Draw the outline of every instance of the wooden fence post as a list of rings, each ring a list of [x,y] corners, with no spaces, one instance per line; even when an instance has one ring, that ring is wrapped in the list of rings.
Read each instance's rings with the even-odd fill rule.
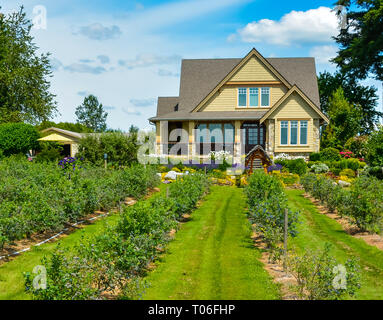
[[[284,271],[286,271],[286,267],[287,253],[287,248],[288,230],[288,210],[286,207],[285,211],[284,220],[284,258],[283,267]]]

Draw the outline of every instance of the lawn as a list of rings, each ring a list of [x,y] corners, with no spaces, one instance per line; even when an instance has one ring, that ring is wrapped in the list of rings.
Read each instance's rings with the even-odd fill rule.
[[[48,256],[56,247],[59,242],[62,247],[71,248],[77,244],[85,236],[90,236],[101,232],[105,229],[107,224],[112,225],[117,222],[119,218],[119,214],[112,214],[99,220],[92,224],[86,226],[82,229],[76,231],[56,242],[44,244],[38,247],[33,247],[32,250],[22,254],[11,261],[0,265],[0,300],[20,300],[31,299],[31,296],[25,293],[24,288],[24,281],[23,272],[32,271],[34,267],[41,264],[41,260],[44,256]],[[158,196],[165,191],[165,185],[160,186],[161,192],[152,195],[151,199]]]
[[[352,257],[356,257],[359,261],[362,271],[362,286],[356,297],[358,299],[383,299],[383,251],[367,244],[362,240],[351,236],[344,231],[341,225],[332,219],[324,215],[319,213],[315,206],[308,199],[304,198],[302,190],[286,190],[288,197],[290,209],[301,211],[301,223],[299,226],[299,235],[289,243],[291,247],[295,247],[297,251],[302,251],[309,248],[311,249],[322,248],[326,242],[332,244],[332,253],[341,263]]]
[[[204,300],[213,299],[280,299],[279,287],[273,283],[259,260],[261,254],[259,250],[255,248],[251,239],[251,228],[246,216],[245,201],[243,190],[235,187],[226,187],[212,186],[210,195],[206,196],[201,206],[191,214],[191,220],[182,225],[175,238],[169,245],[167,251],[157,263],[157,268],[148,275],[147,279],[150,285],[143,299],[200,299]]]

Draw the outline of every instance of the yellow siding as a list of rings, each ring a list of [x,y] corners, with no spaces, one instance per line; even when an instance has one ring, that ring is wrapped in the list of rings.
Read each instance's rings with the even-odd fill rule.
[[[272,106],[282,98],[287,91],[287,88],[283,85],[279,86],[275,86],[271,87],[271,106]]]
[[[237,108],[237,93],[238,87],[230,85],[221,88],[212,98],[208,100],[206,104],[202,107],[201,111],[234,111],[238,110],[243,111],[254,111],[256,108]],[[271,86],[271,105],[273,105],[287,92],[287,88],[283,85],[278,86]],[[263,108],[257,107],[256,110],[267,110],[270,108]]]
[[[315,151],[314,136],[314,132],[313,128],[314,124],[313,118],[320,118],[315,111],[300,97],[295,93],[293,93],[269,118],[271,119],[275,119],[276,123],[275,130],[275,148],[274,152],[311,152]],[[280,143],[280,128],[282,120],[308,120],[308,144],[304,146],[296,145],[290,146],[288,145],[283,147]],[[298,128],[298,143],[299,141],[300,130]],[[288,134],[290,135],[290,128],[289,126]],[[290,142],[290,136],[289,139]]]
[[[287,98],[288,99],[281,104],[269,117],[271,119],[277,119],[284,118],[291,119],[298,118],[296,119],[311,118],[319,118],[319,115],[299,96],[295,91]]]
[[[255,57],[253,57],[243,66],[237,72],[229,81],[279,81],[279,79],[265,66]]]

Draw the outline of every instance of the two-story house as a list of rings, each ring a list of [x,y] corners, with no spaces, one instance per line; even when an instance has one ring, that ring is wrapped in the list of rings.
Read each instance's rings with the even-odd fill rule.
[[[294,156],[307,156],[312,152],[318,152],[320,147],[320,126],[329,121],[320,109],[320,105],[315,63],[314,58],[264,58],[256,49],[252,49],[243,59],[186,59],[182,61],[179,97],[158,97],[157,116],[148,119],[156,126],[157,146],[156,154],[160,155],[167,154],[173,146],[173,153],[193,159],[204,156],[210,151],[225,150],[236,156],[247,155],[258,145],[270,156],[284,153]],[[178,146],[175,150],[174,145]]]

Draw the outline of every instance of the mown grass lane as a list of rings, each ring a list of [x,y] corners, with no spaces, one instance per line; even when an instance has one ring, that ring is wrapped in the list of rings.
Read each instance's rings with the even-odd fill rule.
[[[242,189],[231,187],[213,186],[210,193],[204,200],[201,206],[191,214],[191,220],[182,225],[175,238],[169,245],[167,251],[157,263],[157,268],[148,275],[147,280],[151,286],[145,292],[144,299],[200,299],[204,300],[213,299],[280,299],[279,287],[274,284],[259,260],[261,254],[259,250],[255,248],[251,239],[251,228],[246,216],[245,207],[246,202]]]
[[[352,257],[359,259],[359,263],[362,271],[362,286],[360,290],[357,294],[356,299],[383,299],[383,252],[375,247],[369,245],[364,241],[351,236],[345,232],[339,223],[325,215],[319,213],[317,209],[309,199],[303,197],[304,192],[301,190],[286,190],[288,197],[290,208],[294,210],[300,210],[301,214],[298,236],[290,242],[290,246],[301,252],[305,249],[313,249],[322,248],[326,242],[331,244],[332,248],[331,252],[337,259],[341,263]]]

